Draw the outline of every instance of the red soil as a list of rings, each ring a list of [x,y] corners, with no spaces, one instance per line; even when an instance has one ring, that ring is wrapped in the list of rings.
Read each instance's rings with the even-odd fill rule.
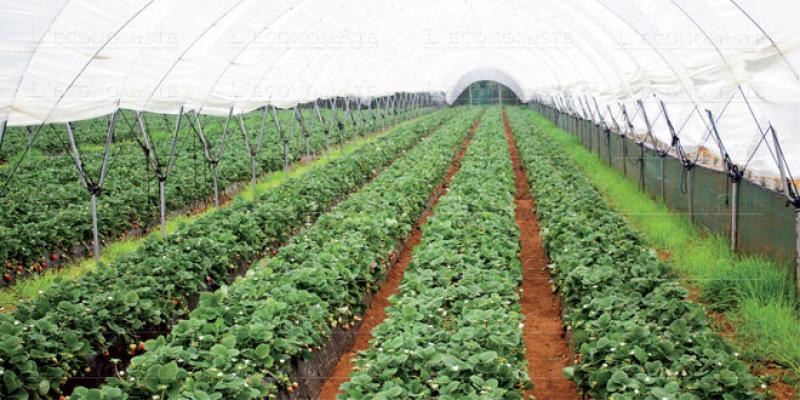
[[[548,261],[542,245],[540,229],[526,175],[520,160],[515,141],[504,109],[503,111],[504,126],[516,178],[516,222],[520,231],[521,250],[519,256],[522,263],[521,309],[525,317],[524,338],[529,375],[534,385],[534,389],[525,392],[526,397],[532,395],[537,399],[558,400],[575,400],[581,398],[574,383],[562,376],[562,369],[570,364],[571,349],[564,337],[563,323],[561,317],[561,305],[559,296],[552,291],[549,283],[550,277],[547,268]]]
[[[426,224],[441,196],[445,194],[452,178],[460,168],[460,163],[470,143],[480,121],[480,116],[473,124],[469,134],[453,161],[446,174],[443,183],[437,186],[432,193],[428,208],[422,214],[413,228],[400,253],[395,264],[390,270],[380,289],[375,295],[363,319],[352,348],[339,359],[331,375],[326,381],[319,396],[319,400],[335,400],[341,385],[348,381],[359,352],[367,350],[372,336],[371,331],[386,318],[385,309],[390,306],[389,297],[397,293],[405,270],[412,258],[414,248],[421,242],[422,236],[421,227]]]

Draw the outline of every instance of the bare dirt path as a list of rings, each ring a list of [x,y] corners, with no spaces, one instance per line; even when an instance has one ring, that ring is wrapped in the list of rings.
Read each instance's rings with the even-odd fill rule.
[[[503,110],[503,121],[516,179],[516,222],[519,228],[521,249],[519,257],[522,264],[523,283],[520,299],[522,312],[525,317],[524,338],[529,375],[534,385],[534,389],[527,391],[524,395],[534,395],[537,399],[556,400],[575,400],[580,398],[574,383],[563,377],[562,368],[569,365],[571,352],[568,344],[564,338],[560,298],[552,292],[549,281],[550,277],[547,268],[547,258],[542,245],[538,220],[534,210],[534,202],[531,195],[526,174],[519,157],[515,139],[510,128],[505,110]]]
[[[421,241],[422,236],[421,227],[426,224],[441,196],[445,194],[453,177],[460,168],[460,163],[475,133],[481,118],[479,117],[472,125],[470,132],[448,170],[442,183],[435,188],[427,207],[414,226],[401,251],[394,266],[390,270],[380,289],[375,295],[367,311],[363,316],[363,320],[352,348],[339,359],[330,377],[328,377],[320,393],[319,400],[335,400],[341,385],[349,380],[348,376],[353,370],[355,360],[359,352],[369,349],[369,342],[372,338],[372,330],[386,318],[385,310],[390,304],[389,297],[397,293],[405,270],[412,258],[413,250]]]

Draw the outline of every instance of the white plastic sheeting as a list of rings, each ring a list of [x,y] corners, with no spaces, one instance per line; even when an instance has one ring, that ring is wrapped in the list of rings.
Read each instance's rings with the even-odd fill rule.
[[[472,79],[495,76],[524,99],[564,103],[564,99],[597,101],[604,113],[609,105],[619,120],[619,103],[627,106],[639,133],[646,129],[634,101],[644,100],[658,140],[671,141],[656,100],[663,100],[685,146],[713,146],[707,138],[706,108],[719,117],[719,131],[733,160],[767,175],[778,173],[768,147],[759,144],[762,132],[771,123],[779,134],[790,165],[800,171],[800,139],[798,135],[800,87],[800,3],[790,0],[508,0],[365,1],[345,0],[0,0],[0,119],[16,125],[84,119],[107,114],[118,108],[174,113],[182,106],[211,114],[248,111],[268,103],[283,106],[336,95],[371,97],[402,91],[445,92],[449,101]],[[748,99],[758,122],[752,116],[744,98]]]

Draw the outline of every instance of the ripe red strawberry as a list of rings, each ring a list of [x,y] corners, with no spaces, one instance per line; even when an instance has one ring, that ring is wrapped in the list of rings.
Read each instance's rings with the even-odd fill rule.
[[[3,277],[4,281],[9,282],[11,282],[13,280],[12,275],[8,273],[4,273]]]
[[[299,386],[299,384],[297,382],[293,382],[291,386],[293,389],[297,389]]]
[[[144,342],[139,341],[137,348],[139,351],[143,351],[145,350],[145,346]]]
[[[103,356],[107,358],[110,357],[110,354],[108,350],[106,350],[102,352]]]
[[[54,262],[60,261],[59,260],[59,255],[55,253],[53,253],[50,255],[50,259]]]

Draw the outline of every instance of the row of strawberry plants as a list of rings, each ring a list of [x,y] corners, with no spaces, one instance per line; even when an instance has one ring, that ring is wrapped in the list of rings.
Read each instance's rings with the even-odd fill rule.
[[[477,109],[458,115],[360,191],[320,218],[316,224],[298,235],[262,268],[254,268],[241,280],[222,290],[204,295],[189,319],[179,323],[168,337],[160,337],[146,343],[146,353],[133,359],[126,375],[102,388],[93,390],[77,389],[72,398],[88,398],[100,396],[111,399],[132,397],[253,399],[272,398],[282,391],[294,391],[298,385],[292,382],[292,368],[298,360],[312,358],[316,349],[326,346],[335,328],[349,329],[365,310],[364,298],[385,275],[389,258],[400,241],[407,236],[437,183],[441,182],[447,168],[477,115]]]
[[[36,157],[26,162],[16,171],[10,186],[0,197],[0,261],[5,263],[1,285],[14,283],[26,275],[43,271],[65,257],[70,257],[75,249],[89,248],[92,240],[90,205],[88,194],[81,185],[71,155],[62,153],[46,157]],[[154,225],[158,220],[158,184],[156,176],[148,166],[143,152],[133,138],[139,134],[126,128],[123,118],[119,117],[113,161],[103,190],[98,198],[100,239],[105,241],[117,238],[129,231]],[[212,174],[204,158],[202,145],[187,118],[182,125],[173,175],[166,182],[167,209],[176,210],[211,197],[213,193]],[[224,155],[219,165],[221,189],[250,177],[250,160],[236,121],[231,121]],[[257,173],[280,170],[284,164],[282,144],[271,118],[267,122],[262,148],[257,157]],[[160,115],[148,114],[145,119],[156,146],[156,153],[163,159],[170,153],[171,131]],[[312,154],[318,154],[325,149],[326,139],[313,111],[306,110],[305,119],[310,132],[309,145]],[[225,118],[208,118],[204,124],[207,137],[218,152]],[[82,158],[88,171],[99,171],[102,159],[102,148],[96,147],[82,150]],[[298,129],[289,142],[290,161],[299,161],[306,151],[304,138]],[[262,120],[260,111],[245,115],[245,123],[253,141],[261,128]],[[279,116],[286,130],[290,129],[292,111],[280,111]],[[83,132],[76,132],[77,144],[86,144],[87,139]],[[12,168],[0,169],[0,177],[4,181]],[[332,132],[330,140],[338,143],[338,132]],[[352,137],[352,128],[348,125],[345,134],[348,139]],[[63,124],[57,133],[65,136]],[[133,122],[133,117],[126,113],[128,122]]]
[[[323,168],[313,170],[300,178],[291,179],[263,195],[257,203],[242,201],[205,215],[193,223],[182,227],[165,240],[149,239],[139,250],[111,265],[102,267],[76,280],[58,282],[34,300],[20,304],[15,312],[0,315],[0,397],[43,397],[59,392],[68,378],[80,375],[92,357],[114,353],[113,345],[123,340],[130,343],[138,339],[144,330],[167,329],[178,319],[188,315],[190,300],[199,292],[213,288],[215,284],[229,282],[238,268],[275,248],[304,224],[308,225],[342,198],[356,190],[444,121],[452,117],[454,111],[445,111],[399,127],[342,158],[333,160]]]
[[[2,144],[0,148],[0,164],[15,156],[21,156],[29,146],[33,150],[48,154],[54,154],[66,151],[66,138],[63,125],[46,124],[37,135],[38,126],[22,126],[6,127]],[[73,126],[76,137],[80,137],[83,144],[101,145],[106,141],[108,118],[104,117],[75,122]]]
[[[578,362],[564,371],[588,397],[599,399],[751,399],[760,397],[754,390],[759,381],[749,373],[746,365],[737,359],[732,349],[712,330],[702,307],[687,300],[688,293],[669,272],[667,268],[627,224],[623,217],[612,209],[592,185],[538,127],[532,124],[529,111],[511,110],[509,116],[537,203],[546,249],[551,260],[550,271],[564,302],[564,320],[578,355]]]
[[[393,298],[385,321],[374,330],[370,349],[361,355],[357,363],[357,371],[343,387],[342,399],[522,399],[522,389],[530,386],[524,354],[518,291],[521,280],[521,266],[518,259],[519,243],[514,211],[514,175],[498,109],[488,112],[446,195],[442,197],[427,225],[423,226],[423,241],[415,250],[397,296]]]

